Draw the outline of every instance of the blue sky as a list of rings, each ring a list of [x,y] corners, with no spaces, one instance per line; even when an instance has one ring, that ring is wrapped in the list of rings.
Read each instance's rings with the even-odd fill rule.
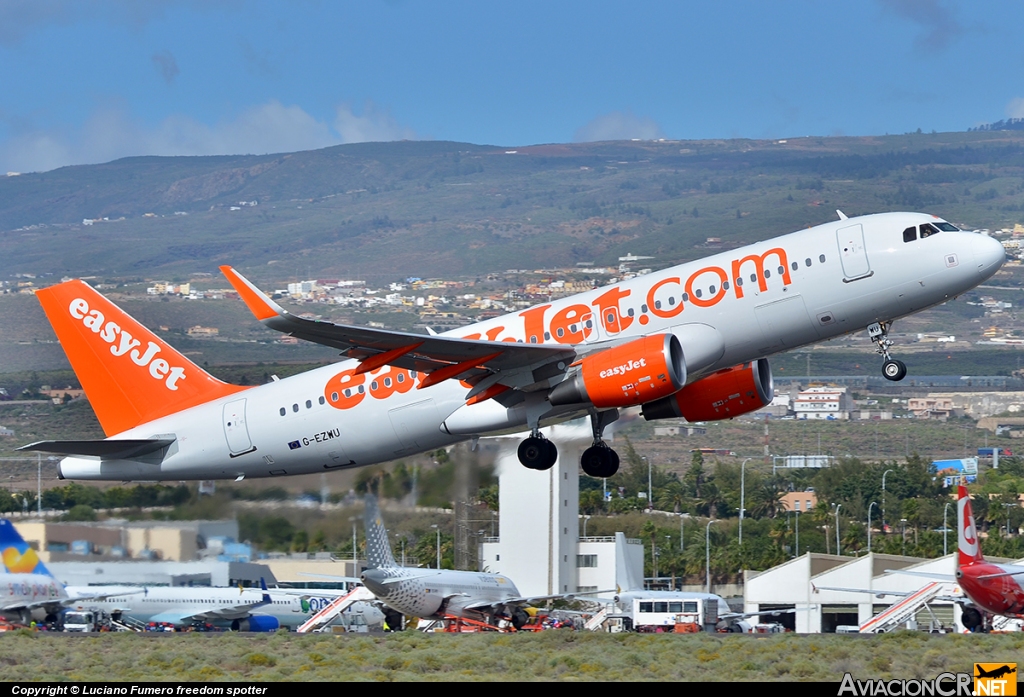
[[[550,1],[297,0],[293,2],[222,0],[0,0],[0,171],[42,171],[69,164],[102,162],[130,155],[232,154],[292,151],[367,140],[438,139],[506,145],[629,138],[777,138],[807,135],[866,135],[914,131],[952,131],[1013,116],[1024,117],[1024,4],[1016,0],[886,0]]]

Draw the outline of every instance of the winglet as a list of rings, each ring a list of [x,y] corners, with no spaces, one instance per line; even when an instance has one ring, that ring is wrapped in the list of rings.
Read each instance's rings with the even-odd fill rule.
[[[262,321],[287,313],[282,308],[264,293],[230,266],[225,265],[219,268],[232,286],[238,293],[249,309],[258,320]]]
[[[271,596],[269,594],[268,588],[264,578],[261,576],[260,581],[261,590],[263,591],[262,598],[262,604],[271,604],[272,602]]]

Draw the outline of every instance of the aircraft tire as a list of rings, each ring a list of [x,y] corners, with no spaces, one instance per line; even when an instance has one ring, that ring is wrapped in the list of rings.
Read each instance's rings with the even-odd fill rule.
[[[549,442],[541,438],[531,436],[523,440],[520,444],[517,452],[518,458],[522,465],[530,469],[540,470],[547,469],[543,466],[546,460],[547,450],[545,443]]]
[[[519,630],[529,622],[529,615],[520,607],[516,607],[511,614],[511,623],[516,630]]]
[[[588,476],[599,478],[611,477],[618,470],[619,459],[616,452],[602,443],[586,449],[581,457],[581,467]]]
[[[544,453],[542,463],[537,469],[540,470],[548,470],[555,464],[558,454],[557,448],[554,443],[549,440],[543,440]]]
[[[883,366],[883,375],[887,380],[894,381],[900,381],[907,375],[907,369],[905,364],[901,361],[893,359],[885,362]]]
[[[982,617],[980,612],[974,608],[968,607],[963,610],[961,616],[961,622],[965,628],[973,632],[978,631],[982,625]]]

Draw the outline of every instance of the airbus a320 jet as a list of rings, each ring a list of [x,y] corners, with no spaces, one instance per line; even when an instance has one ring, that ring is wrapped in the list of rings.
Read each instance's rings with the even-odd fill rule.
[[[908,369],[890,354],[892,320],[941,303],[980,284],[995,273],[1006,258],[998,240],[961,230],[934,215],[894,212],[847,219],[841,212],[838,220],[440,334],[425,335],[305,319],[288,312],[229,266],[221,269],[258,320],[271,329],[340,350],[342,362],[257,387],[229,385],[208,374],[79,279],[36,292],[108,438],[101,441],[44,441],[23,447],[68,455],[59,464],[59,477],[83,480],[177,480],[283,476],[370,465],[487,434],[528,431],[517,452],[524,466],[542,471],[553,466],[556,447],[541,435],[541,426],[589,414],[594,442],[582,455],[581,468],[591,476],[609,477],[618,470],[619,456],[603,442],[603,432],[623,408],[640,406],[646,420],[677,417],[698,421],[732,418],[769,404],[774,394],[768,355],[866,329],[881,358],[884,377],[900,381]]]

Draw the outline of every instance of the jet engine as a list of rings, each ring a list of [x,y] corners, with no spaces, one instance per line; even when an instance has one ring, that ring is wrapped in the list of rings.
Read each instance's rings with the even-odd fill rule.
[[[589,403],[599,408],[629,407],[654,400],[673,394],[685,384],[686,368],[679,340],[672,334],[658,334],[648,336],[587,356],[580,361],[578,371],[551,391],[549,401],[554,406]]]
[[[233,620],[231,624],[232,631],[253,632],[273,632],[280,628],[280,624],[277,618],[269,615],[252,615],[245,619]]]
[[[768,361],[764,358],[715,372],[688,385],[673,395],[643,404],[641,414],[648,420],[684,417],[688,422],[721,420],[748,413],[769,404],[774,397],[773,379]]]

